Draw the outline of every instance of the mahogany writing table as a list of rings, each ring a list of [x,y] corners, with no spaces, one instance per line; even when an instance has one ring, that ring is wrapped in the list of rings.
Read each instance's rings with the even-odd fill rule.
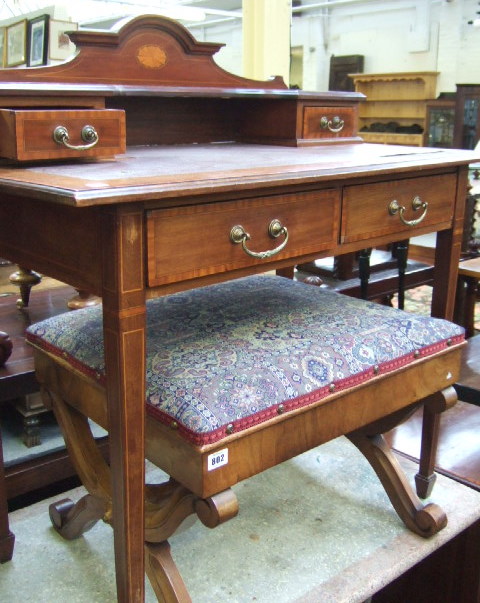
[[[341,218],[350,208],[341,206],[351,189],[380,188],[386,196],[393,185],[400,191],[412,179],[428,193],[429,182],[436,179],[455,180],[453,201],[458,197],[460,215],[465,188],[460,179],[464,173],[463,154],[402,151],[391,158],[388,147],[346,146],[331,148],[326,158],[319,156],[318,149],[290,149],[236,145],[213,145],[203,147],[129,148],[127,157],[111,163],[0,170],[1,254],[103,297],[103,305],[110,414],[111,459],[115,476],[115,534],[118,566],[126,589],[143,584],[143,567],[137,562],[143,550],[143,476],[144,372],[143,364],[145,297],[270,268],[286,268],[294,263],[363,246],[381,244],[397,238],[399,233],[372,235],[352,243],[338,243]],[[443,260],[434,286],[435,313],[451,316],[454,275],[463,223],[455,228],[443,228],[437,253]],[[293,254],[286,248],[268,261],[251,258],[229,240],[230,229],[239,222],[251,231],[252,243],[262,249],[269,244],[264,233],[270,219],[281,219],[290,229]],[[148,164],[162,166],[171,156],[171,174],[148,176]],[[127,596],[122,600],[137,600],[138,591]],[[228,171],[220,157],[230,158]],[[203,176],[202,164],[212,166]],[[128,573],[133,566],[138,573],[135,577]],[[258,218],[268,214],[266,222]]]
[[[438,231],[432,312],[435,316],[452,317],[466,193],[468,163],[479,158],[467,151],[363,144],[355,135],[357,97],[307,94],[286,90],[275,80],[252,90],[253,82],[221,74],[208,61],[218,46],[195,44],[184,30],[167,20],[148,17],[127,25],[118,36],[99,32],[77,32],[71,36],[82,50],[70,65],[33,70],[7,70],[0,77],[0,96],[3,106],[29,106],[40,128],[48,118],[48,105],[83,108],[87,105],[126,111],[126,154],[75,163],[71,157],[83,153],[74,149],[58,157],[54,141],[50,157],[62,161],[21,165],[7,162],[0,168],[0,256],[103,298],[104,335],[113,480],[115,548],[118,597],[121,601],[143,601],[144,487],[145,298],[273,269],[286,272],[294,265],[431,232]],[[30,159],[36,159],[28,128],[16,124]],[[231,230],[240,225],[250,234],[247,254]],[[208,68],[167,70],[188,60],[197,60]],[[275,220],[288,229],[288,236],[272,237],[269,228]],[[181,90],[167,87],[175,77],[189,80]],[[24,87],[10,83],[24,77]],[[154,86],[155,78],[163,78],[162,87]],[[85,141],[73,141],[75,147],[86,146]],[[115,133],[122,135],[121,119]],[[49,127],[60,121],[56,114]],[[207,78],[209,69],[217,79]]]

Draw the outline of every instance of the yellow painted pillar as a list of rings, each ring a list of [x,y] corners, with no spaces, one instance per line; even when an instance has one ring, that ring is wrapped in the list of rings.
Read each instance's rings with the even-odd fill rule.
[[[290,69],[290,37],[292,0],[243,0],[242,4],[243,22],[243,73],[245,77],[262,80],[278,75],[282,76],[288,86]]]

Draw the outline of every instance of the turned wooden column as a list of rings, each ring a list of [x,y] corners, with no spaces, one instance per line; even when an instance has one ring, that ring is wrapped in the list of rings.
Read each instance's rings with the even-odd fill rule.
[[[11,355],[13,347],[13,345],[8,334],[0,330],[0,367],[4,366],[6,362]]]
[[[42,277],[37,273],[30,269],[19,266],[18,270],[10,275],[9,279],[11,283],[18,286],[20,290],[20,297],[17,301],[17,306],[20,308],[28,307],[29,303],[31,288],[40,283]]]

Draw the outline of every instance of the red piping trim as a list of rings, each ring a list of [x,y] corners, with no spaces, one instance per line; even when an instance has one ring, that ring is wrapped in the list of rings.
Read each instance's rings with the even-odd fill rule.
[[[234,428],[227,433],[225,425],[206,433],[199,433],[191,431],[169,415],[156,407],[147,403],[146,410],[150,415],[163,424],[170,426],[174,423],[179,434],[188,441],[199,446],[217,442],[231,433],[236,433],[260,424],[279,415],[278,409],[281,403],[283,407],[283,414],[296,409],[308,406],[328,397],[330,395],[354,387],[382,374],[386,374],[403,367],[419,359],[430,356],[451,346],[461,343],[465,339],[464,335],[457,335],[430,345],[392,360],[370,368],[364,371],[339,380],[311,392],[269,407],[249,416],[229,423]],[[81,373],[104,386],[106,382],[105,374],[96,371],[84,365],[76,358],[59,349],[38,336],[28,333],[27,340],[52,355],[62,359]],[[332,384],[334,388],[332,392],[331,388]]]

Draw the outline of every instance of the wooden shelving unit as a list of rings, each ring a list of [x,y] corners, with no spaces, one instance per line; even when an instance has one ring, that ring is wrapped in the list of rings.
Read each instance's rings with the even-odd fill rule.
[[[367,100],[359,105],[359,133],[365,141],[370,142],[422,146],[426,144],[425,134],[427,127],[427,101],[431,100],[436,98],[436,90],[437,72],[407,72],[403,73],[369,74],[351,74],[357,92],[363,93]]]

